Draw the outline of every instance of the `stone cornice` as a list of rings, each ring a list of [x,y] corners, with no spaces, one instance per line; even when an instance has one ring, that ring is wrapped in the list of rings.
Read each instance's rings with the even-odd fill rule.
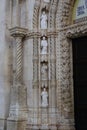
[[[55,36],[55,38],[58,34],[58,32],[56,31],[38,31],[40,30],[36,31],[33,30],[29,31],[26,35],[26,39],[31,38],[37,37],[48,36],[46,37]]]
[[[28,31],[28,29],[20,27],[14,27],[9,29],[11,36],[16,37],[22,37],[26,36],[26,35]]]
[[[81,35],[85,35],[87,32],[87,21],[83,21],[85,22],[82,22],[70,25],[71,26],[64,27],[62,30],[62,28],[58,30],[54,29],[56,30],[47,30],[49,31],[45,30],[46,31],[40,30],[32,30],[28,31],[28,29],[20,27],[14,27],[10,29],[9,28],[11,36],[16,37],[24,37],[25,35],[26,39],[30,38],[29,39],[37,37],[41,38],[39,37],[43,36],[52,37],[52,36],[57,37],[58,35],[58,33],[64,32],[64,34],[66,37],[73,38]]]
[[[85,22],[82,22],[70,25],[66,27],[56,30],[57,29],[53,30],[44,31],[38,30],[39,31],[33,30],[29,31],[26,36],[26,38],[29,38],[40,37],[44,35],[48,37],[54,36],[57,37],[58,35],[58,33],[64,32],[64,34],[66,37],[73,38],[81,35],[85,35],[87,32],[87,21],[83,21]]]

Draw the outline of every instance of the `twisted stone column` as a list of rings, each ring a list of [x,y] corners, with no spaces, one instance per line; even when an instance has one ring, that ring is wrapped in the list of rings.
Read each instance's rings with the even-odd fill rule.
[[[22,41],[22,37],[17,37],[15,38],[16,42],[16,81],[18,82],[22,82],[23,81],[22,77],[23,79],[23,66],[22,68],[23,64],[22,61],[23,63],[23,48]]]
[[[16,69],[14,73],[13,86],[12,84],[11,91],[11,99],[10,108],[9,115],[7,123],[7,130],[13,130],[11,129],[16,130],[24,130],[26,126],[27,116],[27,95],[26,90],[27,90],[24,84],[23,83],[23,45],[22,41],[25,35],[27,30],[23,28],[17,27],[10,29],[11,37],[12,35],[15,39],[16,49],[16,59],[14,64],[16,65]]]

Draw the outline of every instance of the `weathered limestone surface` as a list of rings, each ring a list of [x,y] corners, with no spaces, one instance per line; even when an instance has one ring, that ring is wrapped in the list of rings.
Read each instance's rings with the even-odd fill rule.
[[[1,130],[5,129],[6,124],[6,120],[5,120],[7,117],[8,116],[9,104],[10,98],[9,100],[10,90],[10,86],[11,86],[10,82],[11,78],[10,80],[11,74],[11,64],[10,59],[11,61],[11,54],[10,56],[11,51],[10,48],[11,42],[9,38],[9,31],[7,30],[6,19],[6,0],[1,0],[0,2],[2,3],[0,9],[0,128]],[[7,31],[7,35],[6,33]]]
[[[42,129],[49,130],[47,129],[58,130],[75,130],[74,125],[73,95],[72,62],[72,49],[71,42],[70,38],[72,38],[84,35],[87,33],[87,22],[83,21],[79,23],[73,24],[71,20],[73,7],[74,5],[74,0],[57,0],[53,1],[53,0],[49,1],[43,0],[17,0],[12,3],[12,0],[1,0],[2,5],[0,7],[0,130],[12,130],[14,127],[14,130],[35,129]],[[45,11],[47,16],[47,24],[46,28],[41,28],[40,25],[41,20],[40,19],[43,11]],[[48,95],[47,98],[47,106],[42,105],[42,101],[41,94],[44,88],[46,89]],[[46,38],[47,44],[45,53],[41,53],[42,48],[41,47],[41,41],[44,37]],[[41,68],[44,63],[46,67],[45,78],[43,79]],[[25,27],[28,30],[25,34]],[[17,29],[15,33],[13,32]]]

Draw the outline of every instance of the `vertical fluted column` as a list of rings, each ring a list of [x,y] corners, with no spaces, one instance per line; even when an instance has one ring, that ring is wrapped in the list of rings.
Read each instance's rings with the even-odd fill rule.
[[[16,25],[19,26],[20,22],[20,16],[19,11],[20,13],[19,8],[20,10],[19,5],[19,0],[16,0]]]
[[[13,74],[14,74],[13,77],[14,77],[13,80],[13,84],[11,88],[11,100],[9,114],[7,125],[7,130],[12,130],[10,129],[17,130],[24,130],[26,126],[27,116],[27,90],[23,82],[23,39],[27,32],[27,29],[22,28],[18,27],[17,27],[10,29],[11,37],[12,35],[15,39],[16,53],[15,64],[14,62],[15,66],[15,70]],[[19,121],[20,119],[20,123]]]

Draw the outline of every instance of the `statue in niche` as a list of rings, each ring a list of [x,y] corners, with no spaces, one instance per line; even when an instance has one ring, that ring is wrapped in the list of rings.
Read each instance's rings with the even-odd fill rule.
[[[48,94],[46,90],[46,88],[44,88],[41,94],[41,100],[42,98],[41,102],[42,101],[41,103],[42,107],[47,107],[48,105]]]
[[[45,0],[43,1],[49,3],[51,1],[49,0]]]
[[[43,11],[40,19],[41,21],[41,29],[47,29],[47,15],[45,11]]]
[[[43,37],[41,41],[41,54],[47,54],[47,41],[45,37]]]
[[[47,66],[44,62],[41,67],[41,72],[42,80],[46,80],[47,78]]]

